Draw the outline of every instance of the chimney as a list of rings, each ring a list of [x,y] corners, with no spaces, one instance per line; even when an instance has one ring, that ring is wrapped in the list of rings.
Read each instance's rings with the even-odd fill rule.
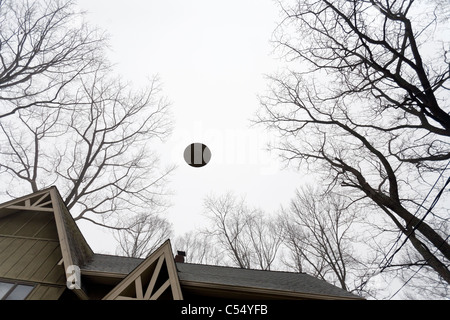
[[[186,254],[185,251],[177,251],[177,255],[175,257],[175,262],[182,263],[184,263]]]

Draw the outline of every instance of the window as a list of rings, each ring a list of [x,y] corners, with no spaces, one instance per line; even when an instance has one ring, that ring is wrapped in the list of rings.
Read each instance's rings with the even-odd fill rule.
[[[0,282],[0,300],[9,292],[14,285],[15,284],[9,283]]]
[[[14,283],[4,282],[0,282],[0,300],[24,300],[33,289],[34,287],[35,286]]]

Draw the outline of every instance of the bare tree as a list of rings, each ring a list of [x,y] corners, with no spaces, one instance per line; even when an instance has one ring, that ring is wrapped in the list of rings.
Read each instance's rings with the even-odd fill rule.
[[[232,193],[228,193],[220,197],[209,196],[205,199],[204,204],[207,216],[211,221],[212,226],[208,230],[210,234],[225,251],[234,264],[242,268],[251,268],[251,250],[244,236],[245,230],[249,223],[249,213],[246,207],[243,199],[238,200]]]
[[[270,270],[274,262],[281,244],[281,233],[278,229],[278,225],[268,217],[260,210],[249,208],[245,202],[244,198],[239,198],[230,192],[218,197],[214,196],[207,196],[204,202],[205,212],[211,223],[204,232],[208,234],[211,240],[225,252],[234,265],[244,268],[258,268],[266,270]]]
[[[146,213],[144,214],[140,214],[129,219],[123,219],[118,223],[114,232],[114,235],[119,244],[116,253],[130,257],[141,258],[145,258],[155,250],[173,234],[172,225],[164,218],[157,214]]]
[[[154,151],[153,145],[165,139],[171,132],[171,122],[168,112],[168,101],[162,96],[159,81],[155,78],[145,87],[139,90],[133,90],[130,84],[113,75],[114,71],[105,57],[103,51],[107,44],[104,34],[84,23],[74,1],[70,0],[18,1],[0,0],[0,179],[0,192],[15,198],[27,189],[34,192],[53,185],[57,186],[68,208],[77,220],[83,219],[104,227],[112,228],[119,242],[121,253],[132,256],[145,256],[171,234],[171,225],[159,215],[168,207],[166,184],[168,175],[174,170],[174,166],[161,167]]]
[[[185,262],[190,263],[206,264],[215,265],[220,265],[224,263],[222,254],[222,250],[211,241],[207,233],[205,233],[200,230],[196,230],[194,231],[190,231],[178,237],[176,237],[173,246],[174,250],[178,250],[186,252]]]
[[[1,162],[0,175],[4,177],[10,176],[10,185],[15,184],[18,192],[20,185],[27,186],[33,191],[53,185],[57,185],[67,206],[75,216],[75,220],[84,219],[106,227],[105,218],[111,218],[111,222],[123,213],[133,213],[154,212],[165,208],[167,204],[165,184],[168,175],[175,167],[159,168],[158,159],[150,148],[150,142],[163,139],[170,133],[171,125],[168,115],[168,104],[165,98],[161,95],[158,81],[154,80],[144,90],[134,91],[118,79],[110,76],[108,71],[100,67],[95,73],[83,76],[70,104],[65,108],[52,109],[33,107],[18,111],[18,117],[7,117],[0,124],[2,144],[0,148]],[[12,189],[7,185],[3,185],[4,190],[11,196]],[[114,228],[115,221],[110,224]]]
[[[256,121],[280,133],[282,142],[276,147],[287,161],[305,164],[328,177],[330,188],[336,185],[347,187],[354,198],[376,204],[379,212],[389,218],[401,236],[410,243],[402,249],[418,251],[421,259],[409,262],[419,268],[429,268],[450,284],[448,264],[450,259],[450,245],[445,237],[448,230],[448,220],[441,215],[446,212],[438,207],[429,210],[432,198],[444,184],[442,180],[450,155],[450,120],[448,99],[450,71],[448,41],[433,31],[442,29],[448,21],[447,17],[440,17],[448,3],[430,2],[426,5],[412,1],[294,1],[293,5],[283,4],[284,19],[276,33],[278,46],[296,69],[272,78],[272,92],[261,100],[262,108]],[[426,193],[431,190],[432,196],[426,201]],[[436,178],[442,179],[433,187]]]
[[[93,67],[103,60],[102,49],[105,45],[105,36],[82,22],[82,13],[76,10],[74,1],[68,0],[36,0],[32,1],[14,0],[1,0],[0,6],[0,119],[32,106],[47,107],[60,107],[67,93],[67,86],[81,75],[91,72]]]
[[[267,215],[262,211],[258,210],[251,215],[246,234],[253,252],[253,260],[258,269],[267,270],[271,270],[278,261],[277,259],[280,247],[282,243],[282,234],[281,226],[276,218]]]
[[[363,292],[370,277],[374,275],[372,262],[374,258],[360,257],[356,252],[368,247],[357,240],[359,236],[357,230],[360,222],[355,211],[350,209],[350,202],[343,197],[335,193],[321,191],[310,186],[297,190],[295,197],[288,208],[284,209],[281,215],[285,245],[287,249],[288,257],[285,262],[289,267],[299,272],[306,272],[331,283],[335,284],[348,291],[357,291],[358,295]]]

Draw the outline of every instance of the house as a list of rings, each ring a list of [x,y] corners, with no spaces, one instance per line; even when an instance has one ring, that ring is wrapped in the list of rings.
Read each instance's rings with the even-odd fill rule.
[[[0,205],[0,300],[158,300],[219,301],[229,299],[298,299],[357,300],[362,298],[307,274],[287,272],[254,270],[218,266],[184,263],[182,256],[178,255],[174,258],[169,239],[145,259],[94,253],[85,239],[64,203],[56,187],[49,188],[5,203]]]

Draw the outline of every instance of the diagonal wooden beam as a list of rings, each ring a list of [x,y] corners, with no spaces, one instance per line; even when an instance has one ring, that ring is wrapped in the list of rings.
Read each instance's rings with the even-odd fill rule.
[[[34,207],[43,207],[47,205],[52,203],[51,199],[50,201],[45,202],[40,204],[33,204]]]
[[[157,300],[160,296],[167,288],[170,284],[170,280],[168,279],[155,293],[155,294],[151,296],[149,300]]]
[[[164,261],[164,255],[162,255],[158,260],[156,267],[152,275],[150,282],[148,286],[145,294],[144,299],[147,300],[150,298],[155,285],[157,279],[161,269],[162,265]]]
[[[138,276],[135,281],[136,297],[137,299],[142,300],[143,298],[143,292],[141,276]]]
[[[45,198],[49,197],[50,194],[49,193],[45,193],[45,194],[41,196],[38,200],[33,203],[33,206],[41,206],[46,204],[51,203],[51,199],[45,203],[44,204],[40,204]]]

